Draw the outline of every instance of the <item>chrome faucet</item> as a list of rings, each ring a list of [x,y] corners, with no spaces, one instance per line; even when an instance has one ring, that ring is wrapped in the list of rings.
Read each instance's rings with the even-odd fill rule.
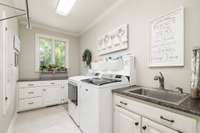
[[[160,71],[159,73],[161,75],[158,76],[157,74],[154,78],[154,80],[158,80],[159,82],[159,88],[164,90],[165,88],[164,84],[164,80],[165,80],[163,75]]]
[[[183,94],[184,92],[183,93],[183,88],[179,87],[176,87],[176,89],[180,92],[178,93]]]

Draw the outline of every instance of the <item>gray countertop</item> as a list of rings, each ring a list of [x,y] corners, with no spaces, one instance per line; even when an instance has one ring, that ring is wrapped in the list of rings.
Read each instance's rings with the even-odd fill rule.
[[[58,80],[68,80],[68,78],[66,77],[62,77],[60,78],[44,78],[40,79],[42,78],[34,79],[21,79],[16,82],[25,82],[38,81],[45,81]]]
[[[185,100],[179,105],[176,105],[153,99],[137,95],[135,95],[125,92],[124,90],[130,89],[135,87],[139,87],[137,86],[134,86],[130,87],[124,88],[113,90],[113,93],[115,93],[123,95],[130,97],[136,98],[144,101],[149,102],[160,105],[161,106],[162,106],[174,109],[179,111],[183,111],[183,112],[198,116],[200,116],[200,99],[193,99],[190,97],[189,97]]]

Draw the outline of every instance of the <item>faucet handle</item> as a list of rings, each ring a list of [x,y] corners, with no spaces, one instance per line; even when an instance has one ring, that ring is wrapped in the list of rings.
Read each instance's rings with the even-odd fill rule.
[[[179,87],[176,87],[177,90],[182,94],[183,94],[183,88]]]
[[[163,76],[162,72],[158,72],[160,73],[160,78],[161,76],[162,80],[164,80],[164,76]]]

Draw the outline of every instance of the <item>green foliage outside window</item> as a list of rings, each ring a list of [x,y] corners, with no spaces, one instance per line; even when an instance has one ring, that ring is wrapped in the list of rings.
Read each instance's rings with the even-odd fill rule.
[[[68,69],[65,68],[66,48],[65,41],[53,40],[46,38],[41,38],[39,39],[40,53],[40,70],[41,72],[58,71],[64,72]]]
[[[65,49],[66,49],[65,46],[65,42],[56,40],[55,43],[55,63],[57,66],[64,67],[65,65],[65,52],[66,54]]]

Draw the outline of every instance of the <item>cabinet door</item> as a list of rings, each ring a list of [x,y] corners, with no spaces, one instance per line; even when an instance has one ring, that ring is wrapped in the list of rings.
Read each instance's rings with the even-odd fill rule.
[[[143,118],[142,121],[142,133],[180,133],[180,132],[173,130],[164,126],[159,124],[147,119]]]
[[[46,106],[58,104],[60,103],[60,89],[61,91],[60,87],[56,86],[50,86],[46,88],[43,88],[43,102],[44,106]]]
[[[141,131],[141,117],[138,115],[121,108],[121,107],[116,106],[115,108],[114,115],[114,133],[140,133]]]

